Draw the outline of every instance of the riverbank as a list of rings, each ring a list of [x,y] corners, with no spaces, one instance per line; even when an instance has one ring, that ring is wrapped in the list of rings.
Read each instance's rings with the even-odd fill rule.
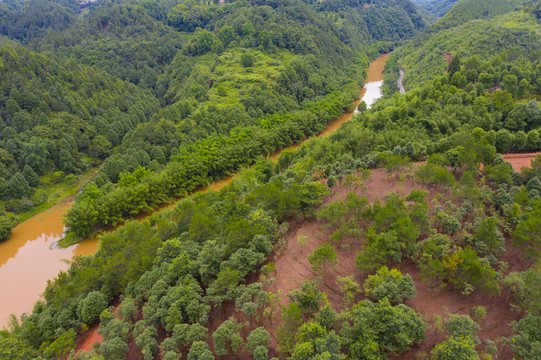
[[[98,238],[101,234],[112,231],[124,224],[124,222],[101,232],[97,236],[86,239],[71,239],[79,242],[70,243],[66,240],[64,232],[63,217],[73,203],[73,195],[78,191],[78,185],[66,202],[62,201],[46,211],[18,225],[14,232],[13,237],[16,241],[11,238],[4,243],[9,244],[10,250],[3,251],[0,247],[0,253],[5,253],[4,262],[0,262],[0,288],[5,289],[14,303],[0,303],[0,325],[4,324],[7,317],[11,312],[18,315],[30,310],[33,303],[38,300],[48,280],[53,278],[61,271],[67,269],[73,256],[93,254],[97,250],[99,242]],[[330,135],[354,116],[354,111],[362,99],[366,101],[367,97],[373,99],[372,103],[381,97],[381,90],[374,84],[380,84],[383,79],[383,69],[390,54],[385,54],[380,56],[369,65],[364,87],[360,90],[359,99],[353,103],[350,109],[329,123],[326,129],[316,136],[318,138]],[[232,175],[223,179],[215,181],[208,185],[197,189],[194,193],[220,189],[232,182],[236,175]],[[141,221],[152,215],[175,205],[176,201],[172,203],[161,204],[154,212],[140,214],[132,218]],[[285,148],[267,157],[272,161],[276,162]],[[287,147],[286,149],[297,149],[310,139],[306,138],[303,142]],[[11,263],[9,272],[5,271],[3,264]],[[40,258],[39,265],[35,266],[33,258]],[[28,233],[26,227],[36,230],[36,233]],[[2,283],[2,279],[14,279],[14,281]],[[30,299],[30,301],[17,301],[20,299]],[[46,269],[42,273],[39,269]],[[27,280],[27,277],[34,280]]]
[[[314,137],[319,138],[327,136],[331,134],[339,128],[343,124],[351,119],[355,115],[355,111],[350,109],[356,109],[361,101],[366,101],[367,97],[374,98],[374,92],[380,95],[378,98],[382,96],[380,88],[373,86],[378,83],[380,87],[383,82],[383,70],[386,62],[390,54],[385,54],[380,56],[372,62],[367,70],[367,78],[363,87],[360,92],[359,99],[352,104],[353,106],[336,119],[329,123],[326,129]],[[75,351],[85,350],[85,348],[92,348],[93,343],[102,341],[97,332],[100,326],[95,323],[92,327],[93,331],[88,331],[77,339],[77,343],[80,344]],[[215,182],[197,191],[198,192],[213,190],[218,190],[232,182],[235,178],[235,174]],[[307,138],[301,143],[292,145],[284,149],[277,151],[267,158],[271,161],[276,162],[283,151],[287,149],[297,149],[311,138]],[[160,206],[160,209],[148,214],[140,215],[136,217],[139,221],[159,211],[162,211],[174,205],[174,204]]]

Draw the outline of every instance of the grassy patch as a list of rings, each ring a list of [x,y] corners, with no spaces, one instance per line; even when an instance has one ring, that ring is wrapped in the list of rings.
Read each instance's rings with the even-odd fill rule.
[[[252,86],[274,80],[283,69],[287,63],[294,55],[287,51],[282,51],[272,54],[253,49],[247,50],[235,48],[227,51],[217,58],[213,73],[214,84],[209,91],[209,98],[210,102],[217,104],[231,105],[239,102],[249,90]],[[240,60],[241,55],[246,52],[253,56],[254,62],[253,67],[243,67]],[[221,88],[222,94],[220,94],[219,88]]]
[[[41,183],[39,188],[33,196],[34,199],[38,198],[46,200],[27,210],[16,213],[16,222],[20,223],[48,209],[58,203],[70,197],[75,195],[83,184],[97,172],[96,168],[92,168],[84,173],[76,176],[66,176],[61,182],[55,183],[54,179],[54,175],[50,173],[45,175],[40,178]]]

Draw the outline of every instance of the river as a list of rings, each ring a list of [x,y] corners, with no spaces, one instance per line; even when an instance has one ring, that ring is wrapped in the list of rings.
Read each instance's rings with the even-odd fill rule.
[[[53,278],[62,270],[66,270],[69,266],[69,261],[76,255],[84,255],[93,254],[97,250],[98,242],[97,238],[86,240],[76,245],[66,248],[60,248],[57,243],[64,233],[63,217],[71,206],[72,202],[62,202],[16,226],[11,237],[5,241],[0,242],[0,288],[2,292],[0,299],[0,327],[6,325],[9,314],[13,313],[18,317],[25,312],[30,312],[34,303],[39,299],[45,288],[48,280]],[[367,70],[367,78],[360,94],[360,99],[364,100],[369,107],[382,95],[380,88],[383,82],[383,70],[389,54],[384,54],[373,61]],[[349,121],[357,110],[346,112],[333,121],[329,125],[318,137],[326,136],[338,129],[343,123]],[[201,189],[198,191],[218,190],[232,181],[233,175]],[[273,154],[270,158],[276,161],[283,149]],[[150,214],[144,214],[136,218],[143,219]],[[295,149],[302,144],[298,144],[288,147]],[[361,100],[352,105],[355,110]],[[164,204],[158,211],[169,206]]]

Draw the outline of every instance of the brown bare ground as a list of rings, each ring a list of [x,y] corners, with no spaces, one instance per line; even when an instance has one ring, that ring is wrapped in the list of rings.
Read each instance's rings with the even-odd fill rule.
[[[450,287],[436,288],[422,281],[419,270],[410,260],[405,262],[391,265],[401,270],[403,274],[410,274],[415,282],[417,294],[415,299],[406,301],[407,305],[420,312],[429,326],[424,342],[409,352],[393,359],[418,359],[424,354],[429,354],[436,342],[444,339],[446,334],[439,334],[437,339],[433,320],[436,315],[446,318],[450,314],[468,314],[472,316],[472,308],[476,306],[485,306],[488,316],[478,321],[481,327],[480,336],[482,341],[488,339],[495,340],[502,336],[508,336],[512,333],[508,323],[520,318],[520,314],[512,311],[509,305],[510,294],[504,291],[501,295],[492,297],[482,292],[475,292],[469,295],[464,295]],[[314,218],[308,219],[292,219],[289,229],[285,236],[287,244],[273,257],[276,267],[274,291],[281,290],[283,306],[289,302],[286,293],[299,287],[299,283],[317,278],[317,274],[310,267],[308,256],[321,244],[327,241],[333,230],[326,228]],[[328,301],[337,311],[345,307],[335,282],[337,277],[352,275],[357,282],[362,285],[366,279],[355,266],[356,252],[362,247],[362,241],[349,240],[349,246],[345,248],[340,245],[335,246],[338,256],[337,265],[333,268],[328,268],[320,283],[320,289],[327,294]],[[431,201],[436,192],[416,183],[410,179],[400,183],[394,179],[389,179],[383,169],[372,170],[372,177],[367,183],[367,191],[357,194],[366,196],[370,202],[380,199],[386,194],[392,192],[407,195],[415,188],[422,188],[428,191],[427,201]],[[519,252],[509,247],[508,252],[500,259],[508,262],[511,270],[523,270]],[[336,192],[324,198],[324,204],[345,198],[349,190],[338,186]],[[276,337],[277,328],[281,325],[280,310],[269,330],[274,336],[271,346],[277,346]],[[512,357],[508,349],[502,349],[498,355],[497,359],[508,359]],[[301,250],[296,239],[302,234],[309,237]],[[358,296],[355,301],[361,300],[363,296]]]
[[[531,166],[531,160],[533,160],[536,156],[541,155],[541,152],[537,152],[535,153],[531,153],[509,154],[503,154],[503,158],[507,161],[511,163],[515,171],[521,171],[522,167],[525,167],[530,168]]]
[[[450,65],[450,63],[452,59],[452,54],[448,53],[444,53],[446,60],[448,65]]]
[[[436,334],[434,326],[434,316],[440,316],[444,318],[450,314],[472,314],[473,306],[485,306],[488,316],[478,321],[481,327],[480,336],[482,341],[489,339],[493,340],[511,334],[509,323],[520,318],[520,314],[512,311],[509,304],[511,295],[505,290],[501,295],[493,297],[479,291],[466,296],[451,288],[435,288],[423,281],[415,264],[408,260],[402,263],[391,264],[405,274],[411,274],[417,289],[416,298],[405,302],[409,306],[420,312],[429,325],[424,342],[409,352],[393,359],[411,360],[420,358],[424,354],[428,354],[435,344],[445,338],[445,334]],[[302,218],[290,218],[290,225],[285,237],[285,245],[275,253],[272,259],[277,269],[273,275],[276,280],[267,290],[281,293],[282,305],[287,305],[289,301],[286,295],[292,290],[299,288],[299,284],[307,280],[314,280],[318,275],[310,267],[308,256],[319,246],[328,240],[334,229],[328,228],[314,217],[306,219]],[[326,293],[329,302],[335,310],[342,310],[345,306],[336,284],[336,278],[353,274],[355,280],[362,285],[366,279],[355,266],[355,257],[364,242],[351,239],[344,242],[346,246],[335,244],[338,256],[337,265],[333,268],[328,267],[320,282],[320,290]],[[394,192],[404,196],[417,187],[428,191],[427,199],[429,203],[437,192],[434,188],[427,188],[409,179],[400,182],[386,174],[384,169],[375,169],[367,183],[366,191],[357,191],[357,195],[366,196],[369,202],[382,201],[386,194]],[[224,321],[233,316],[240,322],[246,323],[248,319],[242,314],[236,312],[232,302],[227,302],[219,309],[212,309],[210,316],[209,335]],[[268,329],[272,336],[269,357],[278,356],[277,330],[282,325],[280,309],[272,320],[259,316],[259,321],[254,322],[253,328],[263,326]],[[77,340],[77,351],[91,350],[94,343],[103,341],[97,332],[99,324],[95,324],[82,336]],[[524,271],[524,265],[517,250],[507,245],[507,251],[500,259],[509,263],[509,271]],[[503,154],[505,160],[510,162],[518,172],[523,166],[529,167],[531,160],[541,152],[527,154]],[[336,186],[331,194],[324,198],[323,205],[340,200],[344,200],[350,190],[342,186]],[[129,345],[130,351],[126,359],[143,359],[130,334]],[[504,347],[495,359],[510,359],[513,355]],[[308,237],[301,250],[296,240],[301,234]],[[223,359],[251,358],[246,352],[237,356],[229,356]],[[210,335],[206,342],[214,352],[212,337]],[[252,275],[246,283],[251,283],[258,280],[256,275]],[[252,329],[245,328],[242,334],[245,339]],[[159,341],[164,339],[166,335],[161,328]],[[160,350],[154,359],[163,358]],[[364,296],[358,295],[355,301],[363,300]]]

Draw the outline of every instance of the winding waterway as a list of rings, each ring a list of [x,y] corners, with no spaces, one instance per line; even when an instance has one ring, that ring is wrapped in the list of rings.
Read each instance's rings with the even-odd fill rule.
[[[53,278],[62,270],[66,270],[69,266],[69,261],[76,255],[86,255],[95,253],[98,246],[97,238],[85,240],[79,244],[66,248],[60,248],[57,243],[64,233],[63,217],[71,206],[72,202],[62,202],[16,226],[11,237],[7,240],[0,243],[0,286],[2,290],[0,298],[0,327],[6,325],[9,314],[13,313],[18,317],[25,312],[30,312],[34,303],[39,299],[45,288],[48,280]],[[384,54],[372,62],[367,70],[365,85],[361,90],[360,99],[352,104],[355,110],[361,100],[365,101],[369,107],[382,96],[381,87],[383,80],[383,70],[389,54]],[[333,121],[329,125],[318,137],[327,136],[336,130],[345,122],[349,121],[357,110],[346,112]],[[201,189],[198,191],[218,190],[232,181],[233,175]],[[270,158],[276,161],[283,149],[273,154]],[[149,214],[138,216],[139,220],[146,218]],[[302,144],[296,144],[288,148],[297,148]],[[166,205],[157,210],[158,211],[168,206]]]

